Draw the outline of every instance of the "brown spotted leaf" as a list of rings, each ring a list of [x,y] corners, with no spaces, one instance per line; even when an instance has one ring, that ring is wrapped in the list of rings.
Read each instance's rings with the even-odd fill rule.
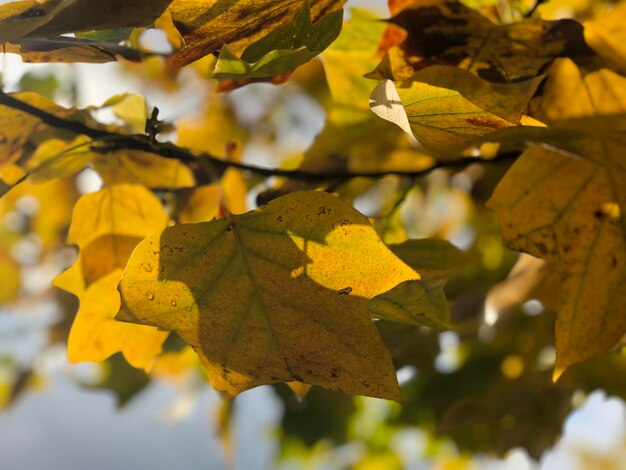
[[[599,132],[595,136],[586,129],[580,127],[579,138],[572,134],[564,146],[569,152],[564,154],[537,146],[527,150],[500,182],[490,202],[491,207],[496,211],[504,239],[511,247],[546,260],[550,269],[557,272],[562,285],[561,304],[558,309],[556,327],[557,360],[555,378],[571,365],[612,349],[626,331],[626,290],[623,285],[626,274],[626,227],[622,209],[626,206],[626,169],[623,163],[626,146],[623,130]],[[553,65],[542,103],[544,117],[553,120],[559,119],[589,118],[626,111],[626,103],[622,98],[626,92],[626,79],[606,69],[584,74],[569,60],[561,60]]]

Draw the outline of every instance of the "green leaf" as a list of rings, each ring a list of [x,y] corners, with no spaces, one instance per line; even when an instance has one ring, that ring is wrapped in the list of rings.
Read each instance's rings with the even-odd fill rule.
[[[88,39],[96,41],[105,42],[109,43],[116,44],[129,38],[134,28],[115,28],[113,29],[101,30],[78,33],[76,35],[77,38]]]
[[[399,393],[390,354],[382,342],[367,311],[368,300],[404,281],[420,277],[391,253],[378,237],[366,218],[335,196],[319,192],[301,192],[282,197],[254,211],[211,222],[175,226],[147,239],[134,250],[119,287],[124,302],[117,319],[175,331],[199,353],[214,388],[235,394],[261,384],[297,381],[355,394],[398,399]]]
[[[369,304],[370,313],[376,318],[438,328],[449,328],[450,324],[448,304],[444,291],[444,286],[450,277],[460,274],[468,261],[461,251],[445,240],[433,239],[422,239],[420,240],[410,240],[398,245],[390,245],[389,248],[403,261],[420,273],[421,279],[417,281],[407,281],[395,287],[391,290],[372,299]]]
[[[202,0],[174,0],[169,8],[173,22],[185,39],[185,46],[172,57],[170,64],[175,68],[181,67],[224,48],[225,44],[233,55],[240,54],[249,46],[277,29],[294,22],[304,6],[304,1],[282,0],[241,0],[216,4]],[[325,16],[340,9],[345,0],[309,0],[313,22],[318,21]],[[283,38],[282,43],[289,43],[291,38]],[[268,47],[262,42],[258,47]],[[263,20],[254,21],[255,17]]]
[[[226,45],[222,49],[213,73],[213,77],[219,80],[224,79],[242,79],[271,77],[291,71],[315,57],[330,45],[337,37],[341,31],[343,10],[337,10],[323,17],[313,24],[308,0],[306,0],[302,9],[293,22],[288,23],[274,30],[258,41],[249,45],[239,59]]]

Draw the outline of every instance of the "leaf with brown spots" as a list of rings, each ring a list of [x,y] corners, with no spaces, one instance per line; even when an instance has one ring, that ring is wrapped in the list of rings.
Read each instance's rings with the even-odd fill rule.
[[[123,299],[118,319],[175,331],[197,351],[214,388],[236,394],[260,384],[297,381],[351,393],[398,400],[400,396],[391,357],[368,314],[368,300],[404,281],[418,279],[417,273],[400,261],[380,240],[367,219],[337,197],[321,192],[301,192],[282,197],[254,211],[206,223],[174,226],[143,241],[134,252],[123,275],[119,288]]]
[[[558,310],[556,326],[557,361],[554,376],[558,377],[569,366],[612,349],[626,331],[626,290],[624,284],[626,273],[626,225],[622,207],[626,207],[626,168],[623,163],[626,144],[623,131],[598,133],[595,137],[581,128],[580,137],[571,136],[565,147],[575,158],[537,146],[526,151],[505,176],[494,192],[490,205],[496,212],[504,239],[513,248],[545,259],[551,269],[557,272],[562,284],[561,304]],[[626,95],[626,78],[604,69],[584,74],[569,60],[561,60],[553,65],[542,103],[543,114],[552,120],[590,117],[626,111],[626,102],[615,98]]]
[[[532,123],[523,113],[539,83],[538,79],[511,84],[498,84],[490,83],[456,67],[440,66],[431,66],[415,74],[410,84],[397,90],[408,117],[410,127],[417,139],[432,152],[448,155],[463,149],[479,138],[502,129]]]

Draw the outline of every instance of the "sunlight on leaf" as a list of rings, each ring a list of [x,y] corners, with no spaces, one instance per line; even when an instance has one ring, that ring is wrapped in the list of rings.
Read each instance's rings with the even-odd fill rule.
[[[388,353],[367,313],[367,300],[406,280],[420,278],[385,247],[364,217],[336,197],[320,192],[292,193],[250,213],[201,224],[175,226],[147,239],[135,251],[120,282],[123,304],[118,319],[176,330],[199,354],[215,388],[233,394],[264,383],[300,381],[350,393],[399,399],[394,370]]]
[[[438,154],[448,154],[460,151],[476,139],[501,129],[527,123],[530,119],[523,120],[523,112],[539,84],[539,80],[533,80],[511,84],[495,84],[487,82],[465,71],[454,67],[440,66],[432,66],[415,74],[409,86],[398,88],[398,92],[407,114],[410,126],[418,140],[430,150]]]
[[[626,321],[622,313],[626,305],[626,295],[622,287],[626,262],[626,231],[621,208],[626,207],[626,173],[621,162],[625,147],[623,132],[607,132],[589,136],[582,128],[578,138],[572,136],[567,144],[568,151],[575,152],[575,159],[538,146],[526,151],[496,188],[490,204],[497,214],[504,239],[513,248],[544,259],[557,271],[562,283],[562,302],[558,310],[556,329],[557,361],[554,377],[559,376],[567,367],[613,348],[626,330]],[[626,79],[605,69],[583,75],[570,60],[561,60],[553,66],[542,103],[542,108],[546,118],[559,119],[581,118],[626,111],[626,102],[614,99],[626,92]]]

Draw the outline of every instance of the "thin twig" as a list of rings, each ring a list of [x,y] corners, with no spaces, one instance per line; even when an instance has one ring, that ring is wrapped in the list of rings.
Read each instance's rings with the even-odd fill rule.
[[[539,6],[547,2],[549,0],[535,0],[534,4],[531,7],[526,13],[523,17],[529,18],[535,13]]]
[[[186,163],[198,163],[203,160],[213,165],[217,177],[227,168],[235,168],[264,176],[274,176],[303,181],[318,182],[337,180],[345,180],[357,177],[372,178],[379,178],[390,175],[413,177],[423,175],[440,168],[460,169],[477,162],[488,162],[517,159],[519,152],[509,152],[500,154],[497,158],[485,160],[477,158],[463,157],[452,160],[439,161],[429,168],[421,170],[389,170],[373,172],[351,172],[341,171],[319,172],[260,167],[249,164],[226,160],[207,153],[194,153],[187,149],[168,142],[156,142],[148,136],[140,134],[127,135],[94,128],[79,122],[59,117],[46,111],[31,105],[0,91],[0,104],[21,111],[37,118],[47,125],[72,132],[78,134],[82,134],[94,140],[92,150],[96,152],[107,152],[117,150],[137,150],[155,154],[165,158],[173,159]]]

